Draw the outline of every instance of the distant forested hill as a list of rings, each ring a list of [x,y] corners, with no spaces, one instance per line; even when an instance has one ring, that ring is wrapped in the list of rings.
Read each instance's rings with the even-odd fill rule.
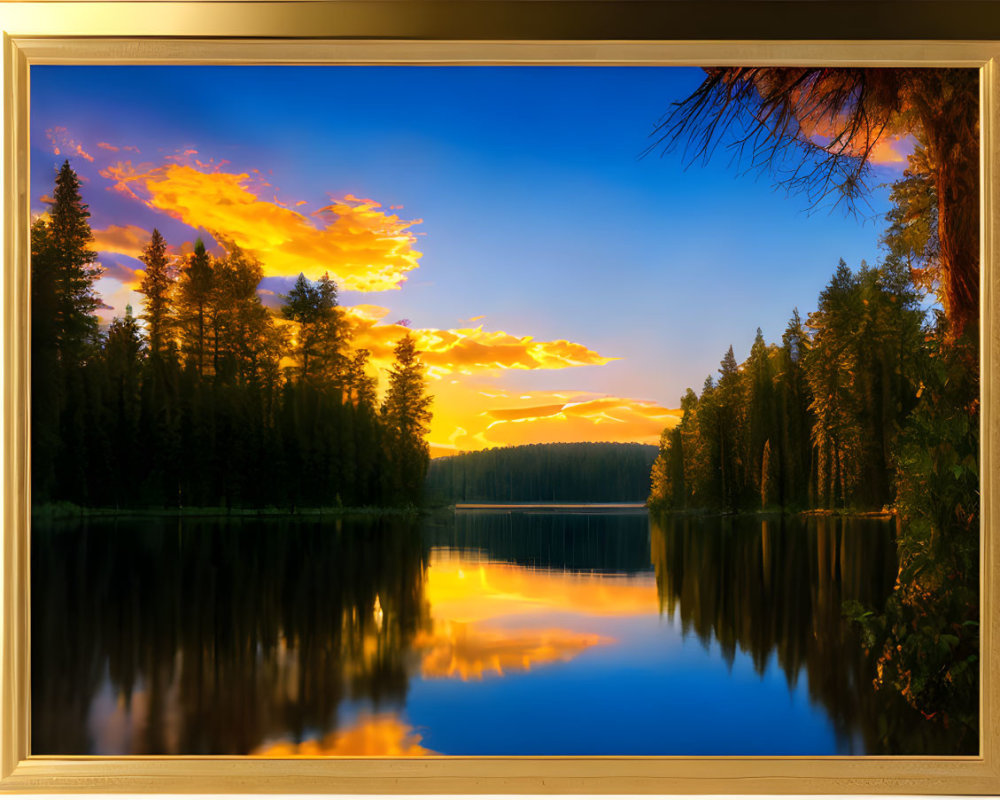
[[[650,471],[658,452],[657,446],[631,443],[556,443],[497,448],[431,460],[425,487],[425,497],[432,502],[644,502],[650,493]]]

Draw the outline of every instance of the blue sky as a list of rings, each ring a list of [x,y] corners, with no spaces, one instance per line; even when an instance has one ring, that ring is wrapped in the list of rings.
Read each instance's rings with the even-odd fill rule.
[[[343,305],[381,308],[381,324],[407,319],[412,328],[428,331],[481,330],[477,342],[493,332],[542,343],[568,341],[614,361],[524,369],[498,362],[441,362],[448,385],[493,386],[510,402],[561,391],[579,399],[610,395],[675,409],[686,386],[698,389],[731,343],[742,360],[759,325],[770,342],[779,339],[794,306],[806,316],[841,257],[850,265],[877,261],[889,187],[874,188],[865,219],[825,208],[807,214],[805,198],[774,190],[769,179],[744,175],[719,151],[709,164],[686,165],[679,154],[640,156],[659,117],[700,83],[703,73],[696,68],[576,67],[119,67],[41,66],[32,68],[32,209],[42,213],[55,171],[66,156],[81,175],[95,231],[132,225],[135,237],[157,226],[179,253],[199,234],[210,240],[213,229],[198,230],[196,202],[171,183],[179,170],[227,176],[226,192],[245,174],[244,188],[261,203],[284,203],[308,225],[325,225],[315,211],[345,198],[371,199],[381,207],[357,215],[364,226],[378,213],[420,223],[394,231],[408,249],[389,290],[351,291],[351,278],[341,280]],[[100,286],[117,313],[130,285],[128,271],[140,266],[120,244],[117,251],[101,251],[101,262],[122,268]],[[265,290],[286,292],[295,264],[281,266],[289,244],[265,245],[257,252],[265,267]],[[874,185],[899,179],[905,162],[875,166]],[[335,253],[328,263],[319,256],[309,277],[338,270]],[[458,390],[441,386],[440,401],[459,403]],[[228,232],[241,246],[239,227]]]

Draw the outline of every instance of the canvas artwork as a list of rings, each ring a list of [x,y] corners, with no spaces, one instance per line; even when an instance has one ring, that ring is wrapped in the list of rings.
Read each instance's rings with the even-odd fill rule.
[[[979,751],[979,78],[976,69],[524,66],[46,66],[31,67],[31,754],[240,755],[248,757],[554,755],[970,755]]]

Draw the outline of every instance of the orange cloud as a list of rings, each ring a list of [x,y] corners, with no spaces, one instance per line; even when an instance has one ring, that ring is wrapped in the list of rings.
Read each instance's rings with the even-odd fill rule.
[[[839,151],[842,141],[832,145],[832,137],[844,128],[845,124],[843,118],[826,113],[822,115],[816,113],[799,118],[800,135],[813,143],[831,151]],[[876,165],[885,165],[904,164],[915,143],[914,137],[907,133],[894,134],[883,132],[874,143],[868,155],[869,163]],[[862,132],[853,141],[847,142],[844,151],[848,154],[858,156],[863,154],[868,144],[867,138]],[[870,136],[874,137],[877,132],[872,131]]]
[[[96,147],[103,149],[114,152],[118,152],[120,148],[109,143],[105,142],[98,142]]]
[[[149,242],[152,234],[139,226],[131,225],[122,226],[110,225],[107,229],[92,230],[94,241],[94,249],[100,252],[111,252],[118,253],[138,259]]]
[[[645,400],[583,392],[532,391],[527,394],[514,393],[495,386],[464,381],[441,381],[433,385],[434,403],[429,439],[432,457],[493,447],[543,442],[619,441],[657,444],[662,431],[679,423],[682,412]]]
[[[891,165],[907,163],[908,157],[913,151],[915,143],[914,137],[907,135],[882,136],[875,145],[870,156],[871,163],[878,165]]]
[[[436,755],[434,751],[421,746],[422,736],[391,712],[362,716],[352,727],[331,733],[320,739],[312,739],[301,742],[283,741],[268,743],[255,750],[250,755],[265,758],[308,758],[342,756],[419,756]]]
[[[46,135],[52,144],[54,154],[59,155],[65,153],[69,155],[78,155],[88,161],[93,162],[95,158],[84,150],[82,146],[70,137],[66,128],[61,126],[57,126],[46,130]]]
[[[388,313],[388,309],[370,305],[358,305],[344,309],[355,347],[369,349],[374,362],[391,363],[393,346],[408,331],[413,335],[430,377],[437,378],[454,373],[468,374],[509,369],[533,370],[538,369],[560,369],[577,366],[603,365],[618,359],[603,356],[581,344],[560,340],[539,342],[530,336],[518,336],[501,331],[485,331],[483,327],[450,329],[411,329],[397,323],[379,324]]]
[[[249,187],[252,178],[246,173],[206,172],[181,164],[132,166],[131,162],[120,162],[101,171],[102,176],[113,181],[115,189],[181,221],[232,241],[262,261],[267,275],[294,276],[302,272],[314,280],[327,271],[344,290],[379,291],[397,288],[418,265],[422,254],[414,249],[415,235],[409,229],[421,220],[406,221],[380,210],[379,203],[348,197],[317,211],[312,218],[258,197]]]

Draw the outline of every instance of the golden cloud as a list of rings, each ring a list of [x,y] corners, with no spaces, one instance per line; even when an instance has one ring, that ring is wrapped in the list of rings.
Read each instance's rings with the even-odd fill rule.
[[[114,152],[118,152],[120,148],[107,142],[98,142],[96,147],[103,149]]]
[[[149,242],[152,234],[139,226],[131,225],[122,226],[111,225],[107,228],[92,231],[94,241],[93,248],[99,252],[109,252],[118,253],[138,259]]]
[[[307,758],[341,756],[418,756],[435,755],[434,751],[421,746],[422,736],[392,713],[381,713],[362,716],[352,727],[331,733],[320,739],[312,739],[301,742],[282,741],[267,743],[250,754],[253,756],[268,758]]]
[[[182,164],[132,166],[132,162],[120,162],[101,171],[102,176],[114,182],[115,189],[189,225],[207,230],[222,239],[230,240],[262,261],[266,275],[295,276],[302,272],[313,280],[328,272],[343,290],[378,291],[399,288],[409,272],[418,267],[421,253],[414,249],[416,235],[408,229],[422,220],[406,221],[380,210],[380,204],[351,197],[330,204],[309,217],[270,201],[263,200],[250,188],[251,177],[248,173],[207,172]]]
[[[544,442],[616,441],[657,444],[662,431],[679,423],[682,412],[646,400],[584,392],[531,391],[527,394],[515,393],[492,385],[461,380],[436,382],[433,388],[435,397],[429,440],[433,457],[493,447]]]
[[[606,364],[618,359],[601,355],[583,345],[563,340],[538,342],[531,336],[518,336],[501,331],[485,331],[483,327],[450,329],[412,329],[397,323],[379,324],[388,313],[388,309],[371,305],[358,305],[344,309],[355,347],[368,349],[375,362],[391,363],[393,346],[409,331],[415,338],[422,362],[428,367],[428,375],[436,378],[453,373],[493,372],[506,369],[561,369],[569,367]]]

